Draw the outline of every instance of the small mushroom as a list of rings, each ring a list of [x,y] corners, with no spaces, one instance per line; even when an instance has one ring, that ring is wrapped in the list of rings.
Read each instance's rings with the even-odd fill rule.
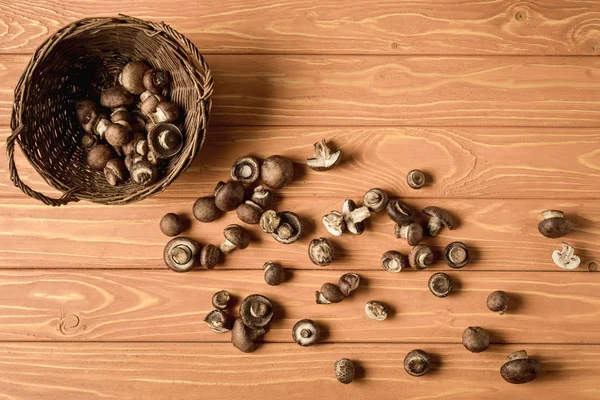
[[[284,244],[290,244],[296,242],[301,236],[304,230],[303,225],[298,215],[290,211],[285,211],[278,214],[281,222],[274,232],[272,233],[272,237],[278,242]]]
[[[194,217],[199,221],[207,223],[216,220],[221,214],[221,210],[215,205],[215,196],[205,196],[197,199],[194,204],[192,209]]]
[[[82,137],[80,142],[83,147],[87,150],[89,150],[98,144],[98,137],[95,135],[85,133]]]
[[[502,291],[494,291],[488,296],[487,301],[487,306],[490,311],[497,312],[501,315],[503,315],[508,307],[508,303],[510,298],[506,292]]]
[[[146,71],[143,76],[143,84],[146,90],[153,94],[157,94],[161,92],[169,83],[170,79],[169,75],[167,71],[151,68]]]
[[[224,310],[228,308],[230,300],[231,300],[231,296],[229,292],[225,290],[220,291],[213,294],[211,301],[214,308],[221,310]]]
[[[412,248],[408,256],[409,263],[412,268],[419,269],[424,269],[430,266],[434,261],[434,255],[431,247],[424,244],[420,244]]]
[[[490,341],[489,335],[486,330],[480,327],[476,326],[474,327],[469,327],[463,331],[462,338],[462,343],[465,348],[469,351],[475,353],[479,353],[485,350],[489,347]]]
[[[285,279],[285,270],[281,265],[271,261],[268,262],[263,265],[264,273],[264,279],[267,284],[271,286],[277,286],[282,283]]]
[[[129,142],[122,147],[123,152],[125,155],[129,155],[133,153],[138,154],[143,156],[147,154],[148,150],[147,140],[144,134],[140,132],[132,132],[130,136]]]
[[[570,231],[572,226],[569,220],[564,217],[564,212],[556,210],[547,210],[542,212],[543,219],[538,225],[538,229],[541,234],[546,237],[551,238],[558,238],[566,235]]]
[[[410,246],[415,246],[422,240],[423,236],[423,230],[422,225],[416,222],[412,222],[404,225],[395,224],[394,231],[396,238],[405,238]]]
[[[353,200],[345,200],[343,204],[342,213],[347,230],[352,233],[359,235],[363,233],[365,228],[363,221],[370,217],[370,213],[369,209],[365,206],[358,208]]]
[[[261,185],[255,187],[250,200],[264,209],[272,203],[273,199],[273,195],[271,191],[267,190]]]
[[[446,274],[441,272],[437,272],[431,276],[428,282],[428,286],[431,293],[435,296],[441,298],[448,296],[452,292],[453,284],[452,279]]]
[[[332,243],[326,238],[322,237],[317,239],[313,239],[310,243],[308,249],[308,254],[311,261],[314,264],[321,267],[329,265],[332,261],[334,256],[334,249]]]
[[[294,170],[292,162],[285,157],[278,155],[274,155],[265,159],[261,167],[261,178],[264,184],[269,187],[275,189],[281,189],[293,180]]]
[[[507,358],[507,362],[501,367],[500,372],[503,379],[509,383],[514,384],[520,384],[529,382],[535,379],[539,375],[541,367],[539,362],[529,357],[524,349],[511,353]]]
[[[428,354],[424,350],[416,349],[409,352],[406,356],[404,360],[404,368],[407,373],[412,376],[418,377],[424,375],[429,371],[430,365],[430,358]]]
[[[590,261],[588,264],[588,269],[590,272],[594,272],[597,271],[598,267],[598,262],[594,261]]]
[[[135,163],[134,163],[131,169],[131,176],[134,181],[135,182],[143,186],[147,186],[153,183],[158,177],[158,172],[155,166],[147,160],[143,159]]]
[[[297,322],[294,326],[292,330],[292,337],[294,341],[301,346],[305,347],[310,346],[314,344],[318,341],[320,334],[320,330],[317,324],[313,320],[307,319],[302,319]]]
[[[338,165],[342,158],[341,150],[331,151],[326,142],[326,139],[322,139],[321,141],[314,143],[314,157],[307,159],[307,165],[312,169],[316,171],[324,171],[329,170]]]
[[[131,111],[130,116],[131,117],[129,122],[133,132],[140,132],[145,131],[145,126],[147,122],[148,118],[148,117],[143,114],[140,110],[136,109],[135,109]]]
[[[555,250],[552,254],[552,260],[558,267],[569,270],[575,269],[579,266],[581,261],[579,257],[574,254],[574,248],[568,244],[562,241],[562,250]]]
[[[180,115],[179,108],[175,104],[168,101],[162,101],[156,106],[156,110],[151,116],[152,120],[157,124],[164,122],[169,123],[175,122],[179,120]]]
[[[427,232],[430,237],[435,237],[443,226],[446,226],[449,230],[453,230],[453,220],[451,216],[444,210],[438,207],[432,206],[424,208],[422,212],[426,215],[430,217],[427,227]]]
[[[215,200],[215,204],[218,209],[225,212],[235,210],[238,206],[244,202],[245,196],[245,190],[242,182],[219,182],[216,187],[214,192]]]
[[[127,107],[132,105],[134,101],[133,95],[129,92],[123,87],[119,85],[107,89],[102,92],[100,98],[100,103],[103,107],[111,109],[122,107]]]
[[[226,240],[220,245],[220,249],[224,254],[228,254],[237,248],[241,250],[247,248],[249,244],[250,240],[250,235],[248,231],[242,227],[235,224],[231,224],[226,226],[223,233]]]
[[[110,185],[115,186],[123,182],[127,179],[128,173],[127,169],[122,159],[117,158],[113,158],[107,162],[104,168],[104,174],[106,179]]]
[[[85,125],[89,123],[97,114],[97,108],[96,103],[88,99],[83,100],[75,102],[76,110],[76,118],[80,124]]]
[[[230,172],[231,177],[234,181],[238,181],[244,184],[248,184],[256,182],[260,176],[260,164],[259,160],[253,157],[245,156],[246,157],[241,157],[236,160],[233,165]]]
[[[263,213],[263,209],[252,201],[247,201],[239,205],[236,210],[237,215],[240,220],[245,223],[250,224],[259,224],[260,220]]]
[[[120,107],[112,110],[110,115],[110,119],[112,123],[120,123],[125,125],[131,128],[131,126],[128,122],[132,119],[126,107]]]
[[[163,256],[165,264],[172,270],[176,272],[187,272],[199,265],[200,257],[201,247],[197,242],[187,237],[181,236],[170,240],[165,246]]]
[[[281,223],[281,217],[273,210],[266,210],[261,216],[259,223],[262,230],[266,233],[273,234],[280,225]]]
[[[239,312],[242,322],[248,327],[253,329],[256,328],[261,328],[267,325],[271,320],[273,316],[273,307],[271,301],[266,297],[258,294],[254,294],[245,298],[241,303]]]
[[[167,213],[161,218],[160,223],[160,229],[163,234],[167,236],[172,237],[179,235],[183,231],[183,226],[182,222],[180,218],[177,214],[173,213]]]
[[[348,384],[352,382],[355,378],[355,368],[353,363],[350,359],[346,358],[338,359],[334,364],[334,369],[335,375],[338,381],[344,384]]]
[[[407,177],[407,183],[410,187],[414,189],[418,189],[422,188],[425,184],[426,182],[426,178],[425,174],[421,171],[417,169],[415,169],[408,172]]]
[[[222,310],[217,309],[212,311],[205,317],[204,321],[209,327],[211,331],[221,334],[230,331],[232,327],[231,321],[228,315]]]
[[[211,269],[215,267],[218,262],[221,255],[221,251],[216,245],[208,244],[202,248],[200,255],[200,264],[203,268],[207,269]]]
[[[414,215],[413,209],[400,200],[393,200],[388,202],[386,209],[389,218],[395,222],[400,225],[405,225],[410,223],[413,221]]]
[[[149,94],[149,95],[141,97],[142,101],[139,103],[137,105],[142,114],[148,118],[151,118],[156,112],[158,105],[167,99],[163,96],[158,94]],[[153,122],[158,123],[157,120]]]
[[[381,264],[384,269],[389,272],[397,273],[409,267],[408,258],[398,251],[391,250],[384,253],[381,259]]]
[[[132,61],[125,65],[123,69],[118,78],[120,84],[128,91],[133,94],[140,94],[146,90],[144,83],[144,74],[149,70],[149,66],[145,62],[141,61]]]
[[[368,317],[368,318],[379,321],[384,321],[387,317],[387,309],[381,302],[377,301],[369,301],[365,306],[365,311]]]
[[[389,201],[388,194],[381,189],[377,188],[373,188],[366,192],[363,199],[363,203],[370,211],[375,212],[379,212],[385,209]]]
[[[468,263],[469,259],[469,252],[468,248],[464,243],[460,242],[453,242],[446,246],[444,253],[444,259],[447,265],[454,269],[458,269],[464,267]]]
[[[87,124],[83,126],[84,131],[89,134],[97,135],[100,139],[105,139],[105,134],[108,128],[112,123],[108,117],[104,114],[99,114],[94,118]]]
[[[324,225],[329,233],[335,236],[341,236],[346,229],[346,225],[344,221],[343,215],[338,211],[331,211],[330,213],[322,217],[322,221]]]
[[[344,296],[348,296],[355,290],[359,287],[360,283],[360,276],[355,273],[346,273],[340,277],[338,282],[338,286],[341,292]]]
[[[109,160],[113,159],[113,154],[111,150],[108,146],[102,144],[98,144],[89,150],[87,156],[87,163],[93,170],[97,170],[102,171],[107,164]]]
[[[148,134],[147,141],[149,150],[157,155],[160,159],[170,159],[179,153],[183,147],[183,136],[180,130],[175,125],[168,123],[158,123]]]
[[[256,348],[256,344],[254,343],[252,330],[245,325],[239,317],[233,323],[231,339],[232,343],[234,347],[243,352],[248,353],[253,352]]]
[[[107,128],[105,132],[105,138],[107,142],[113,146],[118,147],[126,145],[128,143],[130,135],[130,128],[120,124],[115,123],[111,123]]]
[[[344,296],[340,290],[339,286],[331,283],[326,283],[322,285],[321,290],[316,292],[316,304],[324,304],[337,303],[341,302],[344,298]]]

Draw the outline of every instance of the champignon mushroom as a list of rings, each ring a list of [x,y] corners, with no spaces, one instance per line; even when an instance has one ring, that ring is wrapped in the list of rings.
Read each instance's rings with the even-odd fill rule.
[[[233,165],[230,172],[231,178],[235,181],[239,181],[244,184],[248,184],[253,183],[259,179],[260,175],[260,163],[258,159],[248,156],[244,156],[246,157],[241,157],[236,160]]]
[[[409,352],[406,356],[404,360],[404,368],[407,373],[412,376],[418,377],[424,375],[429,371],[430,365],[430,358],[428,354],[424,350],[416,349]]]
[[[170,240],[165,246],[163,256],[165,264],[172,270],[176,272],[186,272],[194,268],[199,265],[200,258],[201,246],[195,241],[187,237],[181,236]]]
[[[180,130],[175,125],[168,123],[158,123],[148,134],[147,140],[149,150],[155,153],[160,159],[170,159],[180,152],[183,147],[183,136]]]
[[[134,100],[133,95],[129,92],[123,87],[119,85],[108,88],[101,93],[100,100],[100,104],[104,107],[111,109],[130,106],[133,104]]]
[[[166,71],[152,68],[146,71],[143,77],[143,84],[146,90],[154,94],[158,94],[169,84],[170,80],[168,72]]]
[[[469,327],[463,331],[462,338],[462,343],[465,348],[471,352],[476,353],[481,352],[485,350],[489,347],[490,341],[489,335],[486,330],[480,327],[476,326],[474,327]]]
[[[427,227],[427,232],[430,237],[435,237],[443,226],[446,226],[449,230],[453,230],[453,220],[451,216],[444,210],[438,207],[432,206],[423,209],[422,213],[430,217]]]
[[[394,231],[396,238],[405,238],[409,246],[415,246],[422,240],[423,236],[423,230],[422,225],[416,222],[414,222],[404,225],[395,224]]]
[[[231,301],[231,296],[229,292],[225,290],[221,290],[221,291],[215,293],[212,297],[211,302],[212,304],[216,309],[223,310],[227,309],[229,305],[230,299]]]
[[[216,207],[222,211],[230,211],[235,210],[238,206],[244,202],[245,194],[245,190],[242,183],[233,181],[234,182],[219,182],[214,190],[215,202]]]
[[[86,133],[96,135],[101,139],[105,139],[105,133],[108,127],[108,126],[112,124],[109,118],[104,114],[101,113],[94,116],[87,124],[83,125],[83,128]]]
[[[558,238],[563,236],[567,234],[571,229],[571,225],[570,221],[565,218],[563,211],[553,210],[547,210],[542,212],[543,220],[539,222],[538,227],[539,232],[544,236],[550,238]]]
[[[377,188],[373,188],[366,192],[363,198],[363,203],[370,211],[375,212],[379,212],[385,209],[388,203],[389,199],[387,193],[381,189]]]
[[[89,123],[96,115],[97,106],[95,102],[86,98],[85,100],[80,100],[75,103],[76,109],[76,118],[80,124],[85,125]]]
[[[369,209],[365,206],[358,208],[353,200],[346,199],[343,204],[342,213],[346,227],[348,231],[354,234],[359,235],[363,233],[365,228],[363,221],[370,217],[370,213]]]
[[[140,94],[146,90],[144,83],[144,74],[149,70],[149,66],[145,62],[141,61],[132,61],[125,65],[118,78],[119,83],[128,91],[133,94]]]
[[[131,176],[134,181],[140,185],[147,186],[154,182],[158,177],[158,172],[155,166],[147,160],[143,159],[135,163],[134,163],[131,169]]]
[[[266,210],[261,216],[259,223],[262,230],[266,233],[273,234],[280,225],[281,223],[281,217],[276,211],[272,210]]]
[[[320,330],[317,324],[313,320],[307,319],[302,319],[297,322],[294,326],[292,330],[292,337],[294,341],[301,346],[305,347],[310,346],[314,344],[318,341],[320,334]]]
[[[172,237],[179,235],[183,231],[183,226],[182,222],[180,218],[177,214],[173,213],[167,213],[161,218],[159,226],[162,233],[167,236]]]
[[[124,146],[129,140],[130,128],[120,124],[115,123],[111,123],[107,128],[105,132],[105,138],[107,142],[113,146],[117,147]]]
[[[381,264],[384,269],[389,272],[397,273],[409,267],[408,258],[398,251],[391,250],[384,253],[381,259]]]
[[[241,250],[247,248],[249,244],[250,240],[250,235],[248,231],[242,227],[235,224],[231,224],[226,226],[223,233],[226,240],[220,245],[220,249],[224,254],[228,254],[237,248]]]
[[[487,301],[487,306],[490,311],[497,312],[501,315],[503,315],[508,307],[508,303],[510,298],[506,292],[502,291],[494,291],[488,296]]]
[[[248,353],[252,352],[257,348],[252,337],[252,330],[245,325],[239,317],[233,323],[231,339],[232,343],[234,347],[243,352]]]
[[[273,316],[273,307],[271,302],[267,297],[257,294],[252,294],[244,299],[241,304],[239,312],[242,322],[248,327],[253,329],[256,328],[261,328],[267,325],[271,320]]]
[[[421,171],[417,169],[415,169],[408,172],[407,177],[407,183],[410,187],[414,189],[418,189],[422,188],[425,184],[426,182],[426,178],[425,174]]]
[[[316,292],[316,304],[325,304],[336,303],[341,302],[344,298],[344,296],[340,290],[339,286],[331,283],[326,283],[322,285],[321,290]]]
[[[148,153],[148,147],[146,137],[143,133],[139,132],[133,132],[130,136],[129,142],[122,147],[123,152],[125,155],[129,155],[133,153],[138,154],[144,156]]]
[[[346,273],[340,277],[338,282],[338,286],[341,292],[345,296],[349,296],[351,292],[352,292],[358,288],[360,283],[360,276],[355,273]]]
[[[453,283],[451,278],[446,274],[441,272],[437,272],[431,276],[428,282],[428,287],[431,293],[435,296],[441,298],[448,296],[452,291],[453,287]]]
[[[469,249],[464,243],[460,242],[453,242],[446,246],[444,253],[444,257],[446,264],[452,268],[457,269],[464,267],[468,263],[469,259]]]
[[[282,188],[293,180],[294,170],[292,162],[285,157],[278,155],[274,155],[265,159],[261,167],[261,178],[264,184],[269,187],[275,189],[280,189]]]
[[[377,321],[381,321],[386,320],[388,315],[387,312],[387,308],[381,302],[372,300],[368,302],[365,306],[365,311],[368,317],[369,318]]]
[[[403,225],[411,223],[414,217],[414,213],[411,207],[406,204],[400,200],[393,200],[388,202],[386,209],[388,217],[398,224]]]
[[[280,223],[271,236],[278,242],[284,244],[290,244],[295,242],[302,236],[304,229],[303,225],[298,215],[290,211],[279,212]]]
[[[240,220],[245,223],[250,224],[259,224],[260,220],[263,213],[263,209],[252,201],[247,201],[239,205],[236,210],[237,215]]]
[[[87,163],[93,170],[97,170],[102,171],[107,164],[109,160],[113,159],[113,154],[111,150],[108,146],[102,144],[98,144],[89,150],[87,156]]]
[[[157,94],[149,94],[149,95],[141,97],[142,101],[136,105],[143,115],[148,119],[152,118],[156,111],[159,104],[167,100],[164,96]],[[153,122],[158,123],[157,120]]]
[[[344,221],[343,215],[338,211],[333,210],[329,214],[322,216],[322,221],[328,232],[335,236],[341,236],[346,229],[346,225]]]
[[[211,269],[215,267],[218,262],[221,255],[221,251],[218,247],[211,244],[208,244],[202,248],[200,255],[200,264],[203,268],[207,269]]]
[[[326,139],[322,139],[321,141],[314,143],[314,158],[307,158],[307,165],[312,169],[316,171],[324,171],[329,170],[338,165],[342,158],[341,150],[331,151],[326,142]]]
[[[271,286],[277,286],[282,283],[285,279],[285,271],[283,267],[279,264],[272,261],[268,261],[270,262],[265,263],[263,267],[264,271],[264,279],[267,284]]]
[[[205,317],[204,321],[209,327],[211,331],[221,334],[230,331],[232,326],[231,321],[226,313],[222,310],[217,309],[212,311]]]
[[[255,187],[250,200],[264,209],[272,203],[273,199],[273,195],[271,191],[267,190],[261,185]]]
[[[80,142],[83,147],[87,150],[89,150],[98,144],[98,137],[94,135],[85,133],[82,137]]]
[[[344,384],[348,384],[352,382],[355,378],[355,368],[353,362],[347,358],[343,358],[338,360],[334,362],[334,369],[335,375],[338,381]]]
[[[104,174],[107,181],[110,185],[115,186],[119,184],[124,182],[127,178],[128,172],[122,159],[117,158],[113,158],[107,162],[104,168]]]
[[[424,269],[431,265],[434,261],[434,255],[431,247],[424,244],[420,244],[412,248],[408,256],[409,263],[412,268],[419,269]]]
[[[500,372],[503,379],[509,383],[514,384],[521,384],[529,382],[535,379],[539,375],[541,367],[539,362],[529,357],[524,349],[511,353],[507,358],[507,362],[501,367]]]
[[[180,116],[179,108],[175,104],[168,101],[162,101],[156,106],[156,110],[151,116],[152,120],[157,124],[163,122],[170,123],[178,121]]]
[[[569,270],[576,269],[580,265],[581,259],[574,254],[574,248],[568,244],[562,241],[562,250],[555,250],[552,254],[552,259],[555,264],[561,268]]]
[[[310,259],[312,263],[318,266],[325,266],[329,265],[332,261],[334,256],[334,249],[332,243],[326,238],[322,237],[317,239],[313,239],[310,243],[308,249],[308,254]]]
[[[215,205],[215,196],[205,196],[197,199],[194,204],[192,209],[194,217],[199,221],[208,223],[213,221],[217,219],[221,214],[221,210]]]

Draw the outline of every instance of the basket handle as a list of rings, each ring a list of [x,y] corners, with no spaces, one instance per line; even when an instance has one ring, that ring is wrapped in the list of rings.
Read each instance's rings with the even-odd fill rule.
[[[6,142],[7,156],[8,155],[10,179],[23,193],[46,204],[54,207],[58,206],[65,205],[71,202],[76,202],[80,200],[73,194],[74,190],[75,189],[65,192],[63,196],[59,199],[51,198],[30,188],[29,186],[22,182],[18,174],[14,158],[14,145],[17,138],[21,134],[25,127],[21,124],[17,129],[12,131],[12,133],[8,138]]]

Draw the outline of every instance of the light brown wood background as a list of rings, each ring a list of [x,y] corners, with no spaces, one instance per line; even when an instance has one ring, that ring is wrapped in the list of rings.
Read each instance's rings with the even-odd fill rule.
[[[0,143],[7,139],[14,87],[35,48],[60,26],[87,16],[125,14],[168,23],[194,41],[210,63],[216,80],[211,127],[204,147],[192,167],[162,194],[133,206],[111,207],[82,203],[53,210],[26,197],[9,181],[5,151],[0,152],[0,398],[49,399],[300,398],[363,399],[600,398],[600,272],[558,270],[549,257],[561,242],[541,237],[536,230],[542,209],[563,208],[575,226],[567,238],[585,261],[600,259],[600,60],[600,3],[586,0],[484,1],[448,0],[396,0],[200,1],[0,1]],[[294,210],[307,222],[307,235],[295,245],[282,246],[254,229],[254,240],[247,250],[233,252],[217,270],[175,274],[163,267],[161,256],[166,239],[158,230],[158,219],[168,211],[190,215],[194,198],[210,193],[216,181],[226,179],[233,159],[248,154],[263,157],[277,153],[290,157],[297,165],[296,181],[277,193],[277,210]],[[447,299],[436,299],[425,287],[431,272],[450,270],[441,262],[426,270],[390,274],[379,268],[379,256],[389,248],[407,252],[409,246],[393,237],[393,224],[382,214],[371,218],[366,234],[333,239],[339,256],[329,268],[317,268],[309,262],[305,250],[311,238],[327,234],[319,221],[322,214],[340,207],[345,198],[361,199],[364,192],[375,185],[419,208],[436,204],[451,210],[460,222],[458,229],[428,241],[439,253],[448,242],[461,239],[471,247],[474,261],[461,271],[449,271],[459,289]],[[229,335],[213,335],[202,322],[213,292],[227,288],[238,298],[257,292],[270,296],[277,306],[276,318],[257,353],[241,354],[228,343]],[[507,353],[524,348],[542,363],[541,378],[525,386],[508,385],[498,373]],[[314,290],[346,271],[359,271],[366,285],[340,305],[314,306]],[[315,173],[302,164],[322,136],[344,150],[344,162],[332,172]],[[322,344],[305,349],[291,343],[290,328],[300,318],[313,318],[327,330]],[[419,347],[434,355],[433,370],[422,378],[410,378],[401,367],[405,353]],[[460,344],[462,329],[477,324],[489,330],[493,344],[482,354],[470,354]],[[186,234],[204,243],[220,243],[224,226],[237,220],[232,213],[209,225],[196,222]],[[334,381],[332,362],[345,355],[359,365],[359,379],[347,387]],[[262,280],[261,265],[272,258],[288,268],[288,282],[269,288]],[[486,295],[500,288],[514,297],[511,309],[502,317],[486,310]],[[368,321],[362,307],[373,298],[389,304],[394,312],[386,322]],[[407,171],[420,167],[434,178],[431,185],[417,192],[403,183]],[[22,178],[35,188],[54,194],[20,155],[17,161]]]

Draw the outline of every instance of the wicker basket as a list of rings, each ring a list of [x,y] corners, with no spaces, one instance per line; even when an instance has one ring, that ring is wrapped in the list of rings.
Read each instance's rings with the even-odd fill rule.
[[[186,38],[164,23],[153,23],[125,16],[116,18],[88,18],[65,26],[48,39],[37,49],[17,85],[11,122],[12,135],[6,140],[11,181],[26,194],[51,206],[58,206],[82,200],[105,204],[125,204],[141,200],[163,190],[192,163],[204,140],[211,106],[210,96],[213,89],[213,80],[208,66],[194,45]],[[159,168],[159,180],[150,186],[143,187],[131,182],[116,186],[109,185],[102,172],[92,171],[86,163],[86,151],[80,146],[80,139],[84,132],[75,116],[75,101],[88,97],[97,99],[102,90],[116,84],[119,70],[131,60],[144,60],[153,67],[170,71],[171,81],[166,94],[183,112],[184,117],[180,125],[185,138],[182,152]],[[50,198],[32,189],[20,180],[14,161],[14,144],[16,140],[25,156],[47,183],[64,193],[60,199]]]

